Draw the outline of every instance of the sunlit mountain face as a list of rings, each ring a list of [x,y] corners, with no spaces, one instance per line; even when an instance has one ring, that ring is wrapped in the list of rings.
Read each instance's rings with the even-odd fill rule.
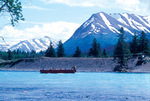
[[[106,49],[111,52],[113,51],[114,45],[117,43],[119,30],[122,26],[124,28],[126,39],[125,39],[127,42],[131,41],[132,37],[134,34],[135,32],[139,37],[142,30],[143,31],[147,34],[147,36],[150,40],[150,25],[149,20],[150,20],[149,16],[142,16],[133,14],[125,13],[111,13],[109,14],[102,12],[99,13],[93,14],[90,18],[81,25],[75,32],[70,39],[66,41],[64,45],[66,50],[66,53],[71,54],[75,51],[76,47],[79,46],[82,52],[88,52],[89,48],[91,48],[91,45],[94,38],[98,39],[97,40],[100,44],[102,49]]]

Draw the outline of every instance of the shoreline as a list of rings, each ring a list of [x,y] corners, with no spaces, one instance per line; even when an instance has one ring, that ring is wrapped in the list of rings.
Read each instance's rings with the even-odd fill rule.
[[[122,74],[150,74],[150,72],[102,72],[96,71],[98,72],[94,71],[78,71],[74,73],[109,73]],[[0,69],[0,72],[38,72],[41,74],[67,74],[65,73],[41,73],[39,72],[41,71],[31,70],[33,71],[27,70],[12,70]],[[75,74],[73,73],[66,73],[69,74]]]
[[[19,59],[19,60],[9,64],[8,63],[3,67],[0,68],[0,71],[26,71],[28,72],[33,71],[37,72],[41,70],[42,69],[49,70],[50,68],[65,69],[71,69],[71,67],[76,66],[77,68],[77,72],[90,72],[107,73],[118,73],[113,71],[115,67],[116,63],[113,60],[113,58],[63,58],[55,58],[41,57],[43,58],[33,59]],[[129,68],[126,73],[150,73],[150,63],[145,64],[141,66],[135,66],[136,60],[131,60],[133,61],[129,62]]]

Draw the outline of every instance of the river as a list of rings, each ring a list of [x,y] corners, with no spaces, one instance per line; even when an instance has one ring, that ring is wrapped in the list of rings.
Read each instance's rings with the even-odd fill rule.
[[[91,72],[78,72],[74,74],[42,74],[39,72],[26,72],[4,71],[0,71],[0,101],[18,101],[22,100],[22,101],[26,100],[27,101],[150,101],[150,74],[138,73],[97,73]]]

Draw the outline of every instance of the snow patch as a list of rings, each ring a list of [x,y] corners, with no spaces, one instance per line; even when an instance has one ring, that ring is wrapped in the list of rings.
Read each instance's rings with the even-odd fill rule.
[[[105,29],[106,29],[104,26],[98,23],[96,23],[96,24]]]
[[[94,30],[96,28],[95,25],[91,24],[91,26]]]
[[[102,18],[104,22],[107,26],[110,26],[111,24],[108,19],[107,19],[103,13],[100,13],[100,15]]]
[[[146,17],[142,17],[146,20],[147,20],[147,21],[150,25],[150,16],[144,16]]]
[[[146,19],[149,23],[145,22],[142,18],[136,15],[136,17],[138,17],[146,26],[150,27],[150,15],[149,17],[146,17]]]
[[[119,18],[118,21],[128,26],[130,26],[121,18]]]
[[[135,29],[138,30],[133,24],[133,20],[134,21],[130,16],[129,18],[128,14],[124,14],[129,23],[130,26]]]
[[[26,43],[23,43],[23,45],[25,45],[29,52],[30,51],[31,52],[32,51]]]
[[[101,33],[104,34],[109,34],[107,33]]]
[[[135,34],[133,33],[127,28],[120,25],[118,25],[120,28],[123,27],[125,31],[126,31],[132,34],[133,35]]]
[[[107,27],[114,33],[118,32],[118,30],[116,28],[112,27],[110,22],[109,21],[102,12],[101,14],[100,12],[100,15],[102,18]]]
[[[53,44],[54,48],[57,47],[57,41],[54,41],[56,40],[49,38],[51,37],[46,37],[38,39],[36,38],[37,39],[33,39],[22,41],[15,45],[10,48],[10,50],[13,50],[11,51],[15,50],[20,49],[18,50],[23,50],[27,52],[27,51],[31,52],[33,50],[37,52],[40,52],[41,50],[44,51],[47,49],[50,43],[50,40]]]
[[[83,27],[86,28],[90,23],[94,21],[94,17],[91,18],[91,19],[84,23]]]

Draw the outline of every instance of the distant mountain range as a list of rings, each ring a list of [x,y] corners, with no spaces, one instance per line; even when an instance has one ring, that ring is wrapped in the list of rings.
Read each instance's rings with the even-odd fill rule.
[[[126,37],[126,41],[131,41],[133,34],[134,36],[135,31],[138,35],[143,31],[146,33],[148,38],[150,39],[150,25],[149,21],[150,16],[142,16],[133,14],[123,13],[117,13],[109,14],[102,12],[94,14],[90,17],[90,18],[81,25],[75,32],[70,39],[67,40],[64,44],[65,50],[66,48],[66,53],[70,54],[74,53],[75,50],[78,45],[82,52],[88,52],[89,48],[91,48],[91,45],[94,38],[98,39],[97,40],[100,44],[102,49],[104,49],[104,48],[111,52],[113,51],[114,45],[117,43],[119,30],[122,26],[124,28]]]
[[[3,43],[4,44],[0,44],[0,51],[5,51],[9,49],[10,45]]]
[[[41,50],[44,51],[47,49],[50,44],[50,42],[52,42],[55,49],[57,46],[58,41],[57,43],[57,41],[47,36],[43,37],[45,38],[39,38],[38,40],[38,38],[27,40],[21,41],[18,43],[12,46],[6,45],[8,46],[4,45],[2,46],[4,47],[1,46],[0,50],[5,51],[7,51],[9,49],[13,51],[13,50],[17,50],[18,49],[22,51],[29,52],[31,52],[33,50],[37,52],[40,52]]]
[[[64,44],[64,46],[66,54],[73,54],[76,49],[76,48],[78,45],[82,52],[88,52],[91,47],[92,42],[95,37],[100,44],[102,49],[106,49],[108,51],[112,52],[115,44],[117,43],[119,30],[122,26],[124,28],[126,37],[126,41],[131,41],[132,37],[136,31],[137,35],[140,35],[141,31],[144,31],[147,35],[147,36],[150,40],[150,16],[142,16],[133,14],[125,13],[113,13],[109,14],[102,12],[94,14],[90,17],[90,18],[81,25],[74,33],[71,38],[68,39]],[[27,51],[31,52],[33,50],[37,51],[35,52],[45,51],[48,47],[51,41],[56,49],[57,45],[57,41],[51,38],[46,36],[46,37],[38,39],[25,40],[18,43],[12,46],[7,45],[1,45],[0,48],[2,51],[10,49],[11,50],[16,50],[18,49],[22,51]]]

